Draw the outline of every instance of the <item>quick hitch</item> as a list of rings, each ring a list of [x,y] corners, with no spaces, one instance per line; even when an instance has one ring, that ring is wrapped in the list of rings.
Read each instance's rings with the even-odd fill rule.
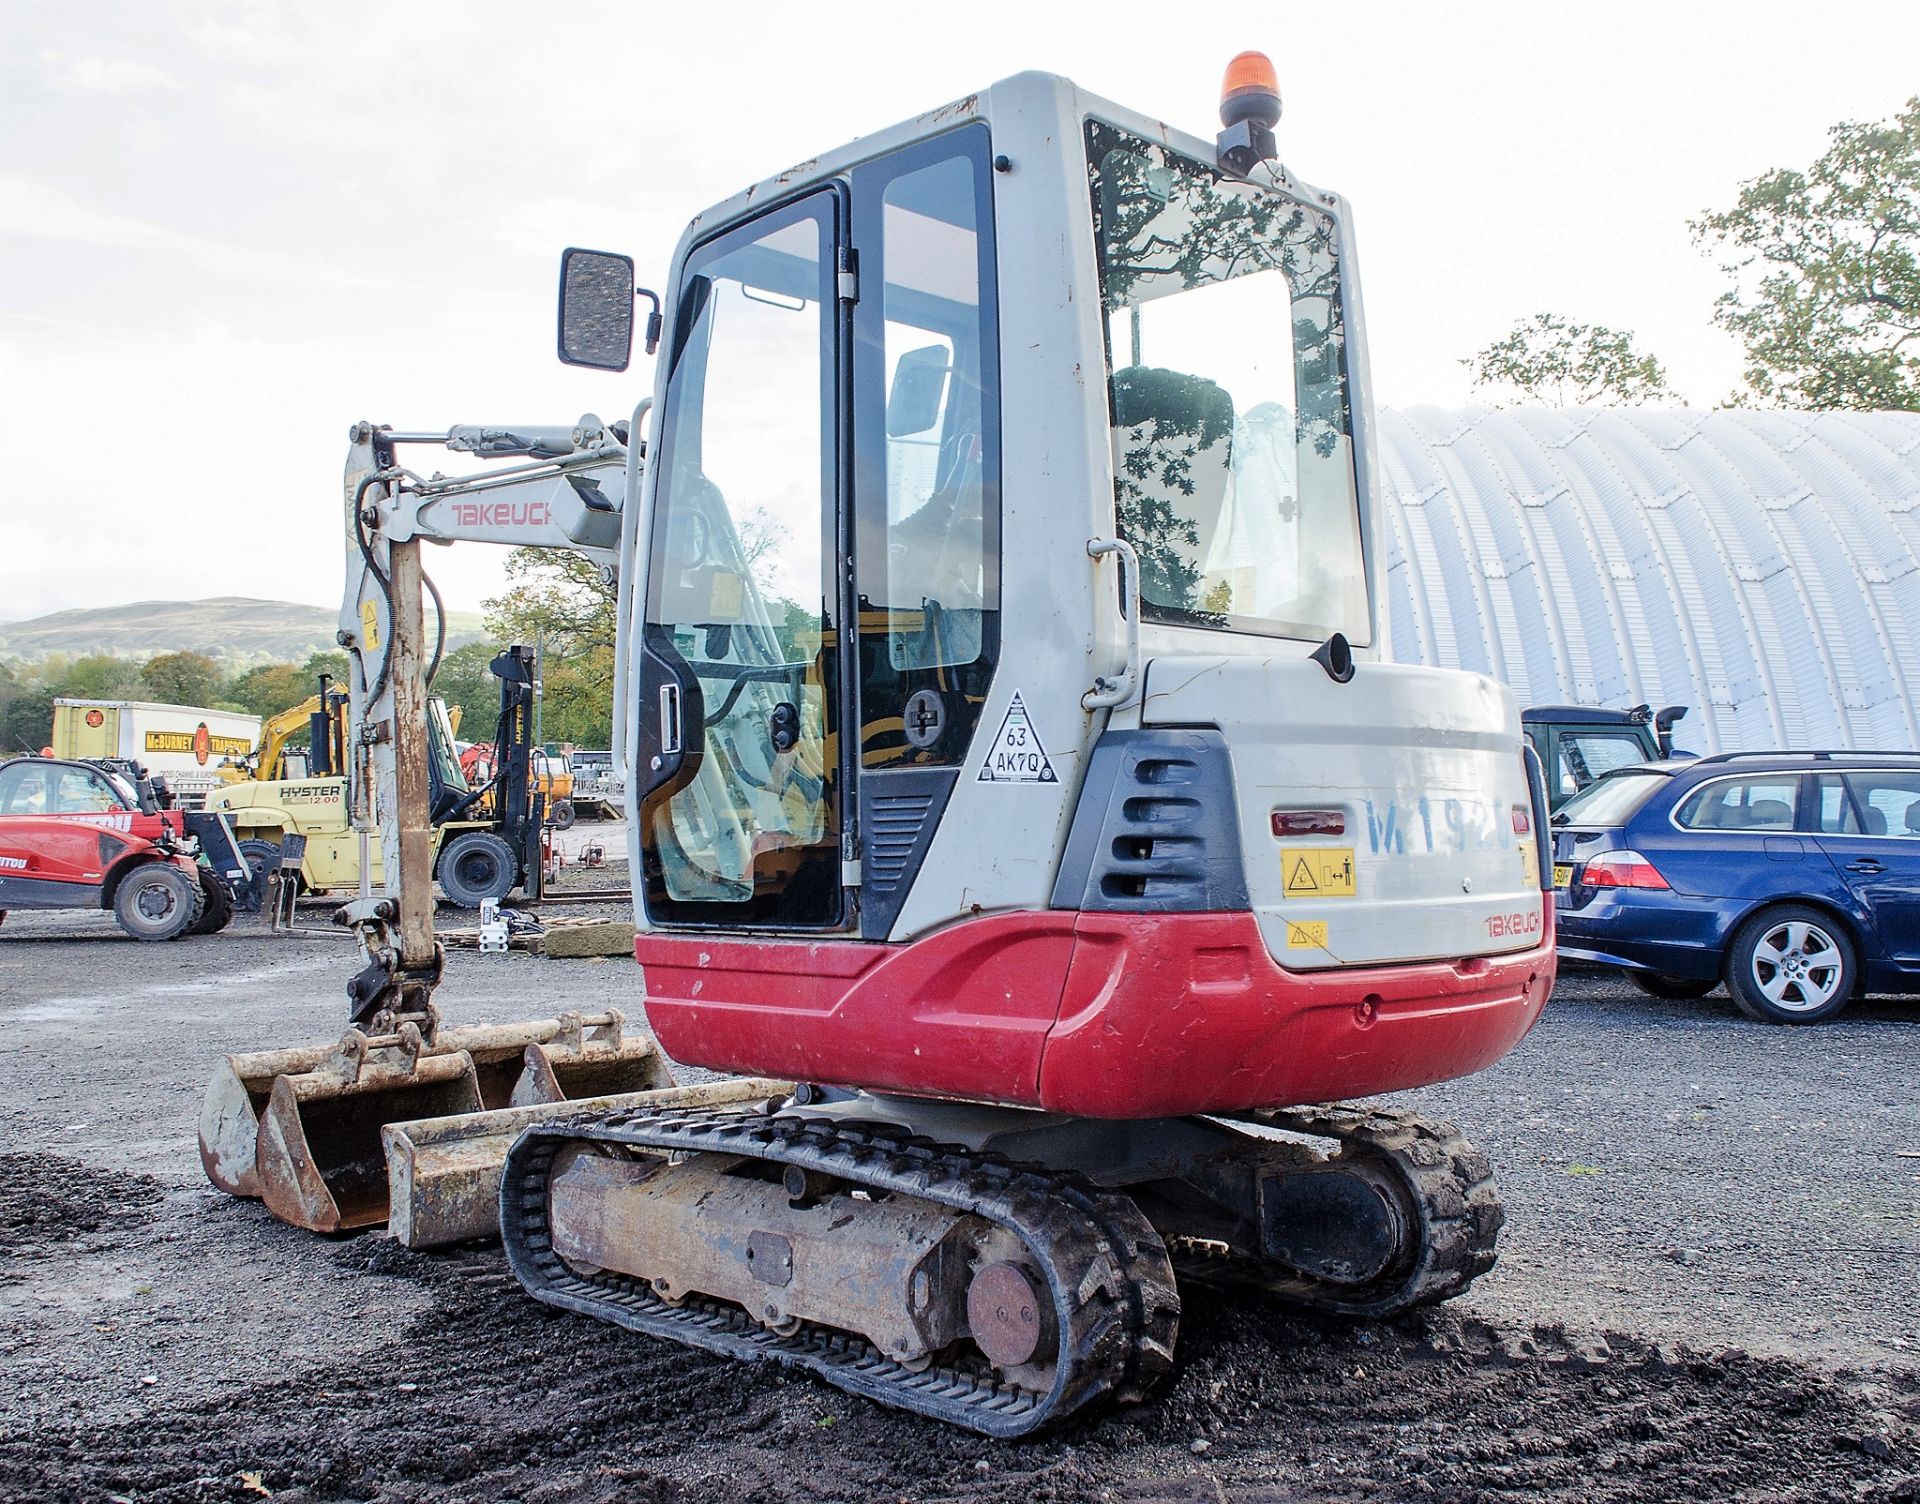
[[[393,927],[398,917],[397,907],[391,898],[370,898],[352,901],[334,912],[333,922],[354,931],[368,962],[348,983],[351,1023],[376,1035],[398,1033],[405,1024],[414,1024],[427,1046],[436,1041],[440,1016],[431,996],[443,977],[445,949],[436,939],[431,962],[423,966],[406,966]]]

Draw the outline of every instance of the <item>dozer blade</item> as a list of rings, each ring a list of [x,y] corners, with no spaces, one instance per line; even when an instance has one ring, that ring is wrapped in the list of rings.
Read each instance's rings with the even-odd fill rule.
[[[236,1195],[260,1197],[278,1218],[312,1231],[343,1232],[380,1224],[387,1219],[387,1174],[379,1130],[389,1122],[453,1116],[580,1097],[618,1095],[668,1086],[672,1080],[650,1038],[626,1036],[620,1012],[588,1017],[575,1013],[511,1024],[439,1030],[429,1042],[410,1024],[395,1034],[371,1036],[353,1029],[337,1044],[228,1056],[216,1070],[200,1115],[202,1161],[213,1184]]]
[[[468,1114],[388,1124],[380,1131],[387,1156],[388,1234],[406,1247],[423,1248],[499,1236],[500,1183],[506,1155],[519,1134],[533,1123],[573,1114],[719,1106],[764,1100],[775,1106],[793,1093],[792,1083],[755,1079],[734,1079],[719,1082],[543,1103]]]

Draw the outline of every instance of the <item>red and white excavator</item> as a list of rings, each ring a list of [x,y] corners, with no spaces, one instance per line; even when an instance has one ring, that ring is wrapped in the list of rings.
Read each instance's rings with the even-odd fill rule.
[[[1197,1280],[1348,1314],[1385,1315],[1455,1294],[1492,1265],[1502,1214],[1486,1162],[1451,1125],[1359,1099],[1461,1077],[1497,1062],[1535,1022],[1555,979],[1542,786],[1509,691],[1486,677],[1393,665],[1384,651],[1377,467],[1350,206],[1280,164],[1272,65],[1245,53],[1229,68],[1219,138],[1205,141],[1046,75],[1024,74],[787,170],[693,218],[646,330],[653,382],[627,433],[588,421],[550,459],[551,507],[494,503],[486,526],[592,534],[620,572],[616,747],[630,784],[628,835],[647,1023],[667,1055],[728,1077],[708,1092],[509,1113],[511,1152],[492,1168],[508,1259],[535,1297],[664,1340],[803,1367],[848,1390],[1002,1437],[1030,1432],[1099,1401],[1140,1397],[1169,1370],[1183,1294]],[[363,984],[378,1025],[426,1068],[450,1049],[433,1011],[422,795],[404,781],[419,708],[417,536],[454,536],[425,527],[433,489],[394,460],[411,436],[369,429],[349,522],[363,560],[343,616],[367,756],[404,776],[374,783],[399,885]],[[574,250],[563,258],[560,356],[578,365],[626,369],[637,297],[627,258]],[[406,1141],[434,1136],[385,1112],[399,1220]],[[619,446],[625,482],[582,490],[568,469],[609,468]]]

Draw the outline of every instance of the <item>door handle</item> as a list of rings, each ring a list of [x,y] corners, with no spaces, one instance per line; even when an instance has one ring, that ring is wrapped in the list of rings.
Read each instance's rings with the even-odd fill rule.
[[[1865,858],[1846,864],[1846,870],[1863,875],[1878,875],[1885,871],[1883,864],[1876,859]]]
[[[660,751],[663,756],[673,755],[682,751],[683,735],[680,688],[676,683],[666,683],[659,690],[660,720]]]

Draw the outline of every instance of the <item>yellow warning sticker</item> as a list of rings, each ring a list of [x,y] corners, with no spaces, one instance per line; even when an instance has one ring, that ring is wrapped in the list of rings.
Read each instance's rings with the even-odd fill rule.
[[[1289,949],[1322,949],[1326,948],[1328,926],[1324,921],[1306,922],[1287,921],[1287,945]]]
[[[710,587],[709,611],[715,621],[734,621],[740,616],[743,596],[741,576],[726,570],[716,570],[712,577]]]
[[[1529,887],[1539,887],[1539,871],[1537,855],[1533,843],[1529,840],[1524,840],[1519,844],[1523,881]]]
[[[380,645],[379,632],[379,615],[376,603],[371,599],[361,602],[360,610],[363,629],[361,646],[363,651],[377,651]]]
[[[1355,897],[1354,848],[1283,848],[1281,854],[1285,896],[1290,898]]]

